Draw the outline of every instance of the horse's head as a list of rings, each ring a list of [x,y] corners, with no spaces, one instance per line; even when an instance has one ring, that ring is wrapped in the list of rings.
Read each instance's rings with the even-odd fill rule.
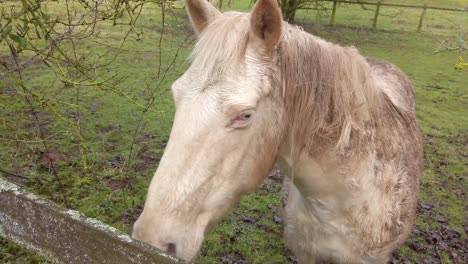
[[[192,66],[172,86],[176,110],[173,127],[167,147],[149,188],[143,213],[134,225],[134,237],[186,260],[194,259],[206,234],[237,204],[241,195],[255,189],[263,180],[275,161],[282,136],[282,122],[283,116],[279,73],[276,63],[276,47],[282,32],[282,16],[276,0],[258,0],[251,15],[231,12],[222,14],[205,0],[187,0],[187,9],[194,28],[198,35],[198,41],[193,53]]]

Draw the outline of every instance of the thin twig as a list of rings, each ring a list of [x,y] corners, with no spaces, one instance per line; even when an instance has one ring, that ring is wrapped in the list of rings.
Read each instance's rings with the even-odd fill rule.
[[[439,45],[435,51],[434,50],[434,54],[436,54],[449,51],[456,51],[460,50],[460,47],[450,47],[447,45],[446,44],[447,40],[443,40],[438,37],[434,32],[431,27],[427,26],[427,27],[432,34],[434,38],[438,41]]]
[[[28,177],[21,175],[17,175],[19,174],[12,173],[0,168],[0,172],[6,175],[7,175],[23,179],[29,179]]]

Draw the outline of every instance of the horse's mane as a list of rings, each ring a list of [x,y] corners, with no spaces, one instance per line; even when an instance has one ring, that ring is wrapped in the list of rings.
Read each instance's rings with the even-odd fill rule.
[[[283,34],[277,49],[277,63],[281,76],[281,88],[287,117],[288,131],[294,141],[292,145],[300,147],[292,151],[297,154],[305,150],[312,154],[317,148],[317,142],[327,142],[334,144],[338,151],[344,151],[349,146],[351,138],[358,138],[365,133],[365,127],[369,124],[381,122],[382,112],[394,107],[381,90],[377,88],[368,63],[364,57],[353,47],[342,47],[309,34],[298,27],[283,23]],[[223,18],[212,20],[206,30],[202,32],[192,54],[193,63],[203,66],[206,80],[213,81],[229,73],[236,67],[240,67],[246,48],[250,23],[250,14],[233,12],[223,13]]]
[[[289,131],[295,141],[293,145],[301,147],[295,151],[296,155],[306,149],[310,154],[317,149],[317,141],[328,141],[336,144],[336,148],[341,151],[349,146],[352,133],[356,136],[364,131],[364,126],[378,118],[378,110],[384,102],[381,91],[375,87],[375,83],[371,75],[370,66],[354,47],[341,47],[309,34],[294,26],[286,25],[284,34],[279,47],[279,64],[284,92],[284,98],[289,120]]]

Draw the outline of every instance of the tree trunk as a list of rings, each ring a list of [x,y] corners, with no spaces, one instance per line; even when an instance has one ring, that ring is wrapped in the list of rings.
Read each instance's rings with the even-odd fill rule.
[[[300,1],[301,0],[282,0],[281,3],[281,5],[283,13],[284,20],[290,23],[294,23],[295,19],[295,15],[296,9]]]

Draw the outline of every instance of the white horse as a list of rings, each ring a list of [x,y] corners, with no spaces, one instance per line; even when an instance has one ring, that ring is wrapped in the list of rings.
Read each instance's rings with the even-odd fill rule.
[[[144,210],[134,226],[134,237],[186,260],[194,260],[206,235],[238,202],[241,195],[253,191],[263,180],[277,160],[289,174],[286,184],[287,204],[284,209],[285,229],[284,234],[287,244],[301,263],[314,263],[322,261],[337,263],[385,263],[408,236],[415,219],[419,178],[422,173],[422,143],[416,120],[413,88],[407,77],[395,66],[383,61],[363,58],[353,47],[342,47],[325,41],[284,22],[276,0],[258,0],[251,14],[234,12],[221,13],[205,0],[187,0],[187,9],[198,38],[192,57],[192,66],[172,86],[176,110],[173,128],[164,154],[150,186]]]

